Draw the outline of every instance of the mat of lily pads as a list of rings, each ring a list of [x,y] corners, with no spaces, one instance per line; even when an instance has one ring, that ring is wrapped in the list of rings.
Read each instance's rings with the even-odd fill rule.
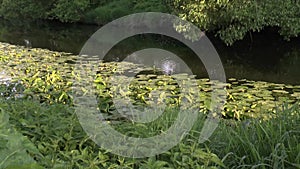
[[[110,120],[115,120],[120,119],[120,115],[117,111],[113,103],[113,98],[123,97],[130,98],[131,103],[136,107],[150,106],[154,101],[159,102],[164,102],[168,105],[173,106],[180,105],[182,98],[190,102],[202,112],[206,113],[210,111],[211,101],[211,93],[215,90],[223,90],[226,94],[226,101],[222,110],[222,116],[225,118],[241,119],[254,117],[257,118],[267,118],[274,114],[276,109],[280,108],[283,103],[292,104],[298,103],[300,96],[300,85],[278,84],[260,81],[254,81],[243,79],[228,78],[227,83],[221,83],[217,81],[212,81],[206,78],[202,79],[195,79],[195,75],[182,74],[164,75],[160,69],[126,62],[109,62],[105,63],[94,58],[84,62],[76,55],[69,53],[51,51],[46,49],[33,48],[29,49],[22,46],[11,45],[6,43],[0,43],[0,87],[1,97],[5,97],[8,99],[38,99],[42,103],[46,102],[50,104],[57,103],[61,103],[73,105],[72,100],[77,91],[82,93],[88,90],[94,90],[98,100],[98,106],[102,113],[105,113]],[[190,84],[189,92],[193,98],[188,95],[183,96],[178,79],[182,82]],[[118,82],[120,86],[113,85],[112,81],[116,76],[118,80],[131,81],[122,92],[122,82]],[[91,71],[84,75],[77,72],[79,68]],[[124,105],[124,113],[129,112]],[[93,85],[85,84],[92,80]],[[88,73],[90,79],[85,79]],[[79,81],[80,85],[73,84]],[[153,98],[155,92],[159,93]]]

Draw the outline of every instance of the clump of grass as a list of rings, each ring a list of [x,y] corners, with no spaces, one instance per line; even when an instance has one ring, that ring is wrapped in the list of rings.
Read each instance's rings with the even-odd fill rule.
[[[208,143],[208,147],[214,152],[223,158],[224,163],[230,168],[300,168],[300,146],[299,142],[300,138],[300,109],[298,104],[289,107],[284,104],[282,110],[277,110],[277,116],[268,120],[262,121],[258,119],[252,119],[247,121],[237,122],[230,126],[229,126],[222,121],[217,131],[211,139],[211,142]]]

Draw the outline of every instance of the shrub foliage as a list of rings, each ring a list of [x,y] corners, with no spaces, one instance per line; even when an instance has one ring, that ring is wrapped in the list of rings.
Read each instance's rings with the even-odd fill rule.
[[[29,19],[53,19],[65,22],[81,22],[97,24],[101,25],[122,16],[138,12],[154,11],[157,12],[169,12],[177,15],[184,19],[192,22],[203,30],[213,32],[223,40],[227,44],[231,44],[238,40],[242,39],[248,32],[254,32],[259,31],[267,27],[272,27],[278,29],[279,33],[286,39],[297,36],[300,32],[300,1],[292,0],[239,0],[237,1],[223,0],[166,0],[162,1],[158,0],[115,0],[111,1],[89,0],[51,0],[47,1],[29,0],[0,0],[0,17],[8,19],[16,18]]]
[[[238,1],[220,0],[216,1],[212,0],[174,0],[171,5],[173,6],[175,13],[184,19],[190,21],[206,31],[214,31],[223,40],[228,44],[232,44],[234,41],[242,39],[246,34],[248,32],[252,32],[259,31],[266,27],[272,27],[279,28],[279,33],[287,39],[291,37],[296,36],[300,33],[300,1],[288,0],[277,0],[279,1],[265,0],[260,1],[254,0],[242,0]]]

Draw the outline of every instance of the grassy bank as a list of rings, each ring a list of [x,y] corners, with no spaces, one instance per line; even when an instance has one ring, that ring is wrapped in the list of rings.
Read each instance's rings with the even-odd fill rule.
[[[125,158],[110,154],[93,143],[82,129],[72,108],[68,106],[59,104],[50,105],[42,104],[38,102],[27,100],[1,100],[0,104],[1,112],[10,116],[9,123],[19,134],[25,136],[30,143],[34,145],[31,149],[17,158],[15,158],[18,154],[14,154],[7,159],[0,167],[16,164],[14,160],[21,159],[25,164],[27,156],[35,160],[36,163],[46,168],[210,168],[296,168],[300,168],[300,148],[299,144],[300,136],[300,111],[299,106],[286,107],[284,111],[280,112],[278,117],[265,121],[260,121],[253,119],[241,122],[222,120],[213,136],[208,141],[203,144],[198,144],[197,135],[197,126],[175,147],[167,152],[152,158],[136,159]],[[144,126],[144,129],[136,132],[145,134],[145,136],[153,134],[149,132],[165,125],[166,120],[162,120],[157,126],[148,127]],[[2,144],[0,157],[5,157],[8,144],[17,141],[20,137],[10,137],[6,144]],[[129,124],[124,124],[117,130],[123,133],[135,131]],[[203,119],[199,118],[195,124],[203,124]],[[19,143],[26,147],[27,143]],[[1,127],[2,134],[4,129]]]

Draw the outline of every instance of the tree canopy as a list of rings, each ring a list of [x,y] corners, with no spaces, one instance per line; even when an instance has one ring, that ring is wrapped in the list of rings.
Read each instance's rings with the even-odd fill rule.
[[[114,0],[110,1],[106,0],[51,0],[47,1],[31,0],[0,0],[0,17],[7,19],[43,19],[58,20],[62,22],[82,22],[102,25],[119,17],[138,12],[147,12],[151,11],[160,12],[166,12],[174,14],[197,25],[202,30],[212,32],[223,40],[228,45],[232,44],[236,41],[244,38],[247,33],[256,32],[268,27],[274,28],[287,40],[291,37],[295,37],[299,35],[300,31],[300,0],[162,0]]]
[[[278,28],[280,34],[284,36],[287,39],[299,35],[300,31],[300,1],[296,0],[174,0],[172,6],[173,11],[182,18],[195,24],[203,30],[215,32],[226,44],[231,44],[235,41],[243,38],[247,32],[251,32],[260,31],[267,27],[271,27]]]

